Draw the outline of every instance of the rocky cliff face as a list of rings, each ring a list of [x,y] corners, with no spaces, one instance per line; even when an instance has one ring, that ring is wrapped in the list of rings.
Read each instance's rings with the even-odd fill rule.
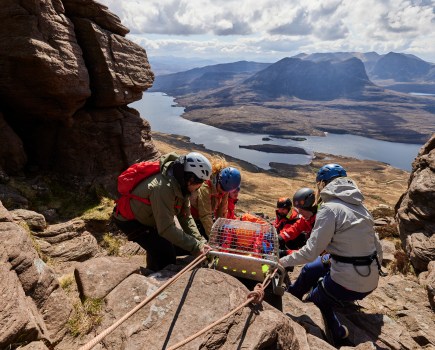
[[[26,165],[92,180],[112,177],[134,161],[157,157],[157,152],[151,140],[149,124],[141,119],[138,112],[126,107],[126,105],[141,98],[142,92],[151,87],[154,79],[145,50],[125,38],[129,30],[121,24],[119,18],[108,11],[107,7],[91,0],[4,0],[0,9],[0,20],[2,24],[0,41],[0,167],[9,174],[22,170]]]
[[[418,271],[424,271],[428,269],[429,262],[435,260],[435,194],[434,190],[435,184],[435,133],[421,149],[413,164],[413,169],[410,176],[408,190],[399,201],[396,207],[399,227],[399,231],[403,246],[406,250],[414,267]]]

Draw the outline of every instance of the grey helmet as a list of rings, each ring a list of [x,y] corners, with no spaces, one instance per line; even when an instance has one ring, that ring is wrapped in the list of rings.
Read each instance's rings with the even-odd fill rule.
[[[304,209],[308,210],[312,208],[315,202],[315,191],[310,188],[301,188],[294,194],[293,199],[293,206],[299,209]]]
[[[193,173],[195,176],[204,181],[209,180],[212,172],[212,168],[211,164],[207,158],[203,155],[199,153],[195,152],[187,153],[184,164],[184,171]]]

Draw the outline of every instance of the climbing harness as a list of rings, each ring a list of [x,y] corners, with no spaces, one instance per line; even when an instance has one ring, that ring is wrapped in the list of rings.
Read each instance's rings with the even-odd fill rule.
[[[369,276],[371,272],[371,265],[373,261],[377,261],[376,262],[378,269],[379,275],[383,277],[387,276],[387,273],[384,272],[378,259],[377,252],[375,252],[370,255],[366,256],[354,257],[347,257],[341,256],[334,254],[330,254],[331,257],[338,262],[346,263],[351,264],[354,266],[355,270],[360,276],[365,277]],[[364,275],[359,272],[356,268],[356,266],[368,266],[369,270],[368,274]]]

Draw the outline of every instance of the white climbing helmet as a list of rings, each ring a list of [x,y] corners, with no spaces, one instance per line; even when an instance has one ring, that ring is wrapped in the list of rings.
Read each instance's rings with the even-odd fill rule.
[[[197,177],[202,180],[209,180],[212,172],[212,168],[211,164],[207,158],[203,155],[199,153],[195,152],[187,153],[184,165],[184,171],[193,173]]]

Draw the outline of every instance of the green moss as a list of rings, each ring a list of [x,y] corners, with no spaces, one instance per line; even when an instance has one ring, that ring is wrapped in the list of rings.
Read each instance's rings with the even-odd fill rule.
[[[100,202],[96,205],[92,207],[87,209],[83,214],[82,217],[84,220],[88,220],[105,221],[109,220],[113,210],[115,203],[113,200],[106,197],[101,197]]]
[[[109,212],[113,209],[114,203],[109,197],[107,193],[100,187],[96,187],[92,189],[84,189],[79,191],[54,178],[40,176],[37,182],[42,184],[43,190],[32,184],[35,179],[17,178],[12,178],[8,185],[15,189],[29,201],[29,209],[33,210],[37,212],[42,212],[47,209],[56,209],[60,219],[65,219],[67,220],[85,215],[86,218],[102,220],[106,220],[110,216]]]
[[[107,233],[103,235],[103,238],[100,244],[107,251],[108,255],[115,256],[119,256],[119,252],[120,248],[125,242],[125,238],[124,238],[120,236],[113,235],[112,233]]]
[[[365,196],[373,199],[377,201],[382,204],[385,204],[385,200],[382,196],[374,194],[368,194]]]
[[[100,324],[102,319],[102,313],[103,299],[98,299],[86,298],[83,303],[78,300],[73,306],[74,310],[72,315],[67,324],[70,332],[75,337],[84,335],[89,333],[92,329]]]

